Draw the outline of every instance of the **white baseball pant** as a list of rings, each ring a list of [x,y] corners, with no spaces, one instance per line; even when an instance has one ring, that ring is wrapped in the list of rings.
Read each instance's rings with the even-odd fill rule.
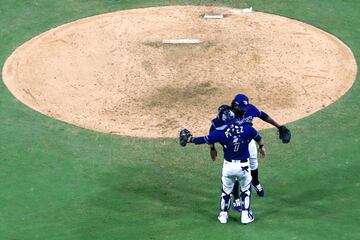
[[[257,158],[258,153],[257,146],[256,147],[256,142],[253,140],[251,140],[249,144],[249,150],[250,158],[249,156],[250,168],[252,170],[256,170],[258,167],[258,156]]]
[[[230,195],[233,189],[234,184],[236,179],[239,181],[240,191],[240,196],[243,204],[242,205],[243,210],[248,210],[250,207],[250,201],[251,197],[250,184],[252,179],[250,171],[249,161],[243,163],[239,161],[235,161],[229,162],[224,160],[222,172],[222,192],[220,202],[220,211],[227,211],[230,207]]]

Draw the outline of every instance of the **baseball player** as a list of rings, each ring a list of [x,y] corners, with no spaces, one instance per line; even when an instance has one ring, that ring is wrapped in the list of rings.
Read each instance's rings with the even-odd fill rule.
[[[212,144],[219,143],[223,146],[224,156],[224,160],[222,172],[222,191],[220,201],[220,211],[218,219],[221,223],[227,223],[228,217],[228,212],[230,205],[231,194],[236,179],[238,179],[240,187],[240,194],[242,210],[241,213],[241,223],[246,224],[252,222],[254,219],[251,208],[251,193],[250,186],[252,178],[250,173],[249,158],[249,143],[254,139],[259,145],[259,151],[262,156],[265,156],[265,152],[264,143],[259,133],[249,124],[244,124],[235,117],[235,113],[229,108],[220,109],[218,115],[224,124],[220,127],[217,128],[208,135],[200,137],[193,137],[187,129],[183,129],[180,133],[180,145],[184,146],[188,143],[201,144]]]
[[[283,143],[289,143],[291,138],[291,134],[290,130],[283,126],[279,124],[266,113],[260,110],[255,106],[249,103],[249,98],[245,95],[240,93],[236,95],[231,104],[231,107],[236,114],[236,118],[240,120],[243,124],[247,124],[252,125],[253,118],[257,117],[270,124],[278,128],[279,132],[279,136]],[[259,197],[264,197],[264,190],[259,180],[258,173],[258,162],[256,145],[254,141],[251,141],[249,145],[250,159],[250,166],[252,178],[252,184],[255,188],[257,193]],[[238,183],[235,183],[234,192],[233,191],[234,199],[234,206],[236,210],[240,211],[241,207],[239,205],[240,201],[238,195]],[[212,120],[212,124],[209,132],[211,132],[218,127],[222,126],[225,123],[218,117]],[[212,159],[215,160],[217,155],[217,152],[214,145],[210,145],[210,154]],[[218,108],[226,107],[227,105],[223,105]]]

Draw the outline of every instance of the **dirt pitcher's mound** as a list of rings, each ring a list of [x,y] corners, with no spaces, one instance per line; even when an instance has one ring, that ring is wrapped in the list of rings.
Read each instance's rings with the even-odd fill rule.
[[[304,23],[283,17],[258,12],[247,14],[235,9],[211,7],[177,6],[121,11],[83,19],[55,28],[32,39],[17,49],[6,62],[3,71],[3,78],[10,91],[25,104],[49,116],[89,129],[125,135],[151,137],[175,137],[181,127],[187,127],[196,134],[206,134],[219,104],[229,103],[237,92],[247,93],[253,103],[282,123],[302,118],[332,103],[349,89],[355,79],[357,67],[351,50],[339,40],[325,32]],[[194,44],[164,44],[162,40],[174,40],[195,39]],[[204,13],[221,13],[226,16],[222,19],[203,19]],[[257,128],[264,128],[265,124],[257,122]]]

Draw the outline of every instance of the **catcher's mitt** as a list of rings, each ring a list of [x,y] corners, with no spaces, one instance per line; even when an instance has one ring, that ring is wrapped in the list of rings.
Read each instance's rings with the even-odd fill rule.
[[[188,142],[190,142],[192,135],[189,130],[185,129],[183,129],[180,131],[179,138],[179,144],[184,147],[185,147]]]
[[[285,144],[290,142],[291,138],[291,133],[289,129],[285,126],[281,126],[278,128],[279,132],[279,137],[282,141]]]

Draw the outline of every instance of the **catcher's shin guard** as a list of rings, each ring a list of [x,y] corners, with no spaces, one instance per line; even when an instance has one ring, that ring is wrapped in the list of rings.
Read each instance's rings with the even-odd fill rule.
[[[251,192],[250,187],[249,189],[243,192],[243,191],[240,192],[240,196],[242,203],[242,210],[249,210],[251,205]]]
[[[226,194],[226,193],[223,189],[222,192],[220,202],[220,211],[224,211],[227,212],[230,207],[230,194]]]

